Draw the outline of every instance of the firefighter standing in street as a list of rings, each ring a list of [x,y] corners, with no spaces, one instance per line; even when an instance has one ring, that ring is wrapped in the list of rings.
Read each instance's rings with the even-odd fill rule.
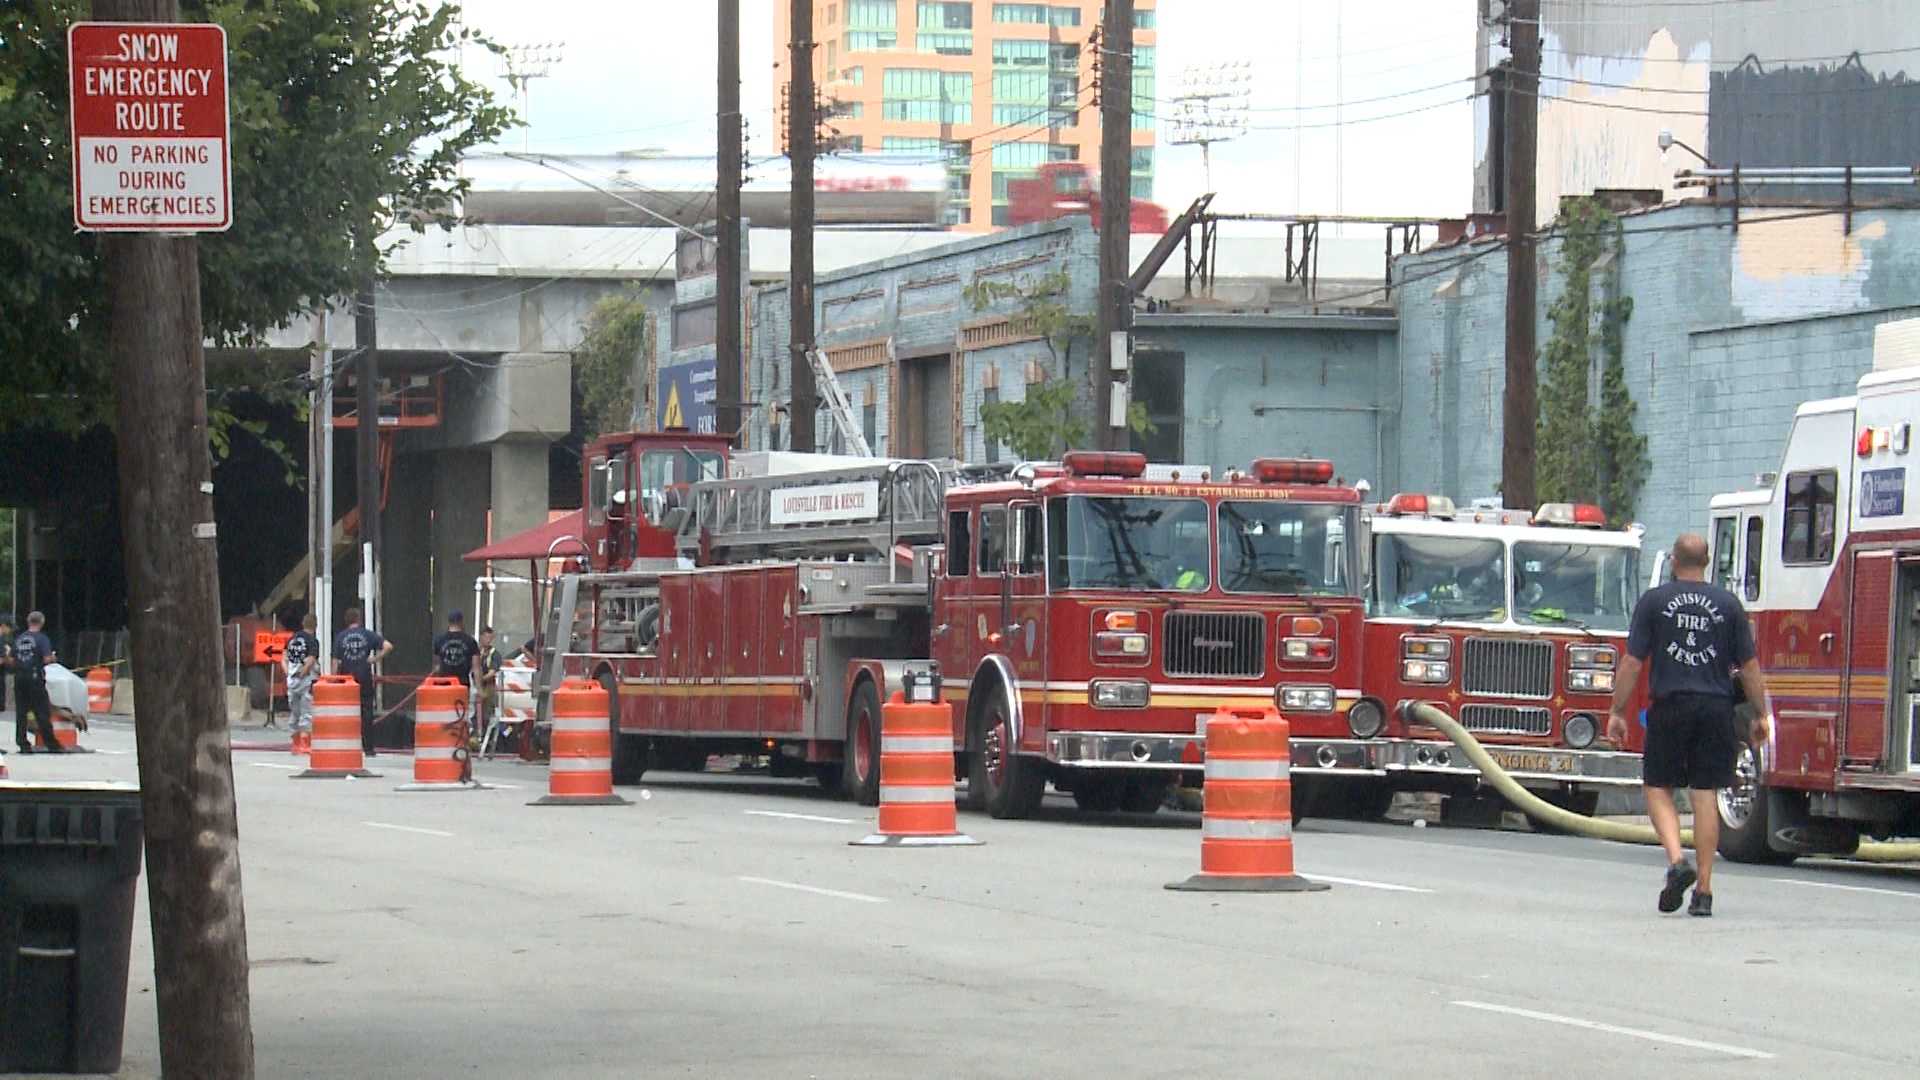
[[[318,672],[320,644],[315,633],[318,618],[310,612],[303,617],[300,630],[288,640],[283,655],[292,736],[296,750],[301,748],[310,736],[312,717],[312,688]]]
[[[475,674],[479,671],[481,650],[478,642],[464,630],[464,614],[458,609],[449,612],[446,630],[434,638],[431,648],[437,665],[436,675],[459,678],[463,684],[471,687]]]
[[[1741,737],[1736,721],[1735,675],[1755,711],[1748,734],[1756,747],[1765,745],[1771,729],[1772,706],[1757,660],[1750,622],[1737,596],[1706,581],[1710,555],[1704,537],[1684,533],[1671,549],[1674,580],[1643,593],[1632,616],[1625,655],[1620,661],[1607,733],[1616,745],[1624,745],[1628,732],[1626,710],[1638,687],[1643,665],[1649,669],[1651,704],[1647,712],[1643,775],[1649,814],[1670,863],[1657,908],[1664,913],[1676,911],[1688,886],[1696,886],[1688,914],[1712,916],[1712,872],[1719,831],[1717,791],[1732,785]],[[1697,869],[1682,850],[1674,788],[1686,787],[1691,797]]]
[[[373,666],[392,652],[393,644],[362,624],[362,613],[358,607],[349,607],[342,618],[348,626],[336,635],[333,648],[336,674],[351,675],[359,683],[363,747],[364,753],[369,756],[377,755],[374,732],[376,688]]]
[[[52,728],[52,708],[45,681],[45,665],[58,660],[51,642],[44,632],[44,614],[35,610],[26,617],[26,629],[13,636],[12,655],[16,716],[15,742],[21,753],[30,753],[27,739],[29,711],[35,715],[41,752],[62,753]]]

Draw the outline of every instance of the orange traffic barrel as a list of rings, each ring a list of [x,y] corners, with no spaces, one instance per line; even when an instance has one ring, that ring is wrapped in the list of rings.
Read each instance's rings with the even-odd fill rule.
[[[1329,886],[1295,875],[1292,838],[1289,725],[1271,705],[1258,709],[1220,707],[1207,722],[1205,740],[1201,872],[1183,882],[1167,885],[1168,889],[1190,891],[1291,892],[1324,890]]]
[[[51,718],[51,725],[55,742],[61,750],[68,752],[82,752],[79,742],[79,730],[74,718],[66,710],[54,709]]]
[[[911,703],[897,690],[882,707],[879,800],[877,832],[852,844],[856,846],[963,846],[981,843],[958,830],[954,787],[955,771],[952,706],[946,702]]]
[[[587,679],[567,678],[551,694],[552,728],[548,795],[529,805],[630,805],[630,801],[613,793],[608,691],[598,683]]]
[[[312,729],[309,741],[309,768],[292,775],[296,778],[371,778],[380,775],[364,768],[359,687],[353,676],[323,675],[316,680],[312,690]]]
[[[88,713],[93,716],[111,713],[113,697],[113,678],[110,669],[103,667],[96,667],[88,671],[86,678],[88,698]]]
[[[413,778],[411,783],[400,785],[398,791],[478,790],[484,787],[470,778],[471,756],[468,744],[468,687],[456,677],[434,676],[423,681],[416,694],[416,711]]]

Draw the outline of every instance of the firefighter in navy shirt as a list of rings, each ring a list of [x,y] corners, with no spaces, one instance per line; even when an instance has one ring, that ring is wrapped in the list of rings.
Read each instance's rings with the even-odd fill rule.
[[[26,617],[26,629],[13,636],[11,668],[14,680],[16,719],[15,742],[21,753],[31,752],[27,740],[29,712],[34,715],[41,752],[64,753],[56,740],[52,726],[52,708],[45,681],[45,665],[58,660],[51,642],[43,631],[45,615],[35,610]]]
[[[317,617],[310,612],[303,617],[300,630],[288,640],[283,655],[292,734],[297,751],[310,736],[312,720],[312,689],[319,672],[320,644],[314,632],[317,627]]]
[[[435,675],[459,678],[463,684],[471,686],[480,665],[481,650],[478,642],[465,631],[463,613],[457,609],[449,612],[447,629],[432,641],[432,650],[437,666]]]
[[[394,646],[378,634],[362,625],[362,614],[359,608],[347,608],[342,618],[348,626],[336,635],[333,647],[336,674],[351,675],[359,684],[361,717],[364,753],[371,756],[377,753],[374,731],[375,714],[375,685],[373,666],[389,654]]]
[[[1689,915],[1712,915],[1712,871],[1719,830],[1717,790],[1731,786],[1742,736],[1735,721],[1736,677],[1755,713],[1748,735],[1756,747],[1765,745],[1771,730],[1771,704],[1757,659],[1749,619],[1737,597],[1705,580],[1710,558],[1704,537],[1687,533],[1677,539],[1671,552],[1674,580],[1647,591],[1638,601],[1631,621],[1626,656],[1620,661],[1608,731],[1616,745],[1623,744],[1628,732],[1626,710],[1638,686],[1643,665],[1650,671],[1650,706],[1647,712],[1643,778],[1649,814],[1670,863],[1657,906],[1662,913],[1676,911],[1688,886],[1695,887]],[[1688,861],[1682,848],[1674,789],[1683,787],[1690,793],[1698,868]]]

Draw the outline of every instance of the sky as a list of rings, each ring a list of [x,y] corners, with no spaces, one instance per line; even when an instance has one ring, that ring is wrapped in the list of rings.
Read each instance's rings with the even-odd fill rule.
[[[1158,133],[1154,201],[1178,209],[1207,188],[1200,148],[1168,146],[1170,99],[1179,93],[1183,72],[1194,66],[1245,60],[1253,71],[1248,133],[1212,149],[1215,211],[1459,217],[1470,208],[1473,133],[1471,104],[1476,6],[1473,0],[1160,0],[1158,20]],[[712,155],[715,136],[716,4],[704,0],[463,0],[469,25],[504,45],[557,44],[559,59],[547,77],[532,81],[526,113],[530,128],[507,136],[504,150],[586,154],[645,149]],[[773,5],[787,0],[741,0],[742,103],[749,127],[749,151],[758,157],[773,153]],[[497,59],[470,50],[469,73],[512,97]]]

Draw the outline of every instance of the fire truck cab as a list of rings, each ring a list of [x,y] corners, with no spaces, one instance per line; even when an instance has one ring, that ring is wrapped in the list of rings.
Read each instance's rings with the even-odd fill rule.
[[[1419,700],[1458,719],[1516,779],[1552,802],[1592,814],[1602,788],[1638,785],[1642,732],[1634,729],[1625,748],[1603,741],[1615,670],[1640,588],[1640,532],[1608,530],[1599,507],[1546,505],[1535,513],[1487,507],[1457,510],[1449,498],[1403,493],[1369,510],[1363,699],[1349,714],[1350,729],[1339,738],[1294,740],[1294,782],[1309,810],[1378,817],[1396,789],[1448,794],[1447,808],[1469,818],[1480,774],[1444,736],[1405,720],[1404,705]],[[1481,799],[1494,814],[1501,804]]]
[[[1881,325],[1876,336],[1874,371],[1860,378],[1855,396],[1804,403],[1797,411],[1778,472],[1763,477],[1764,489],[1715,497],[1710,510],[1713,578],[1740,596],[1751,614],[1759,660],[1773,698],[1776,725],[1768,746],[1743,746],[1734,787],[1720,794],[1721,852],[1740,861],[1777,862],[1812,853],[1851,853],[1862,836],[1920,835],[1920,493],[1915,490],[1912,428],[1920,413],[1920,320]]]

